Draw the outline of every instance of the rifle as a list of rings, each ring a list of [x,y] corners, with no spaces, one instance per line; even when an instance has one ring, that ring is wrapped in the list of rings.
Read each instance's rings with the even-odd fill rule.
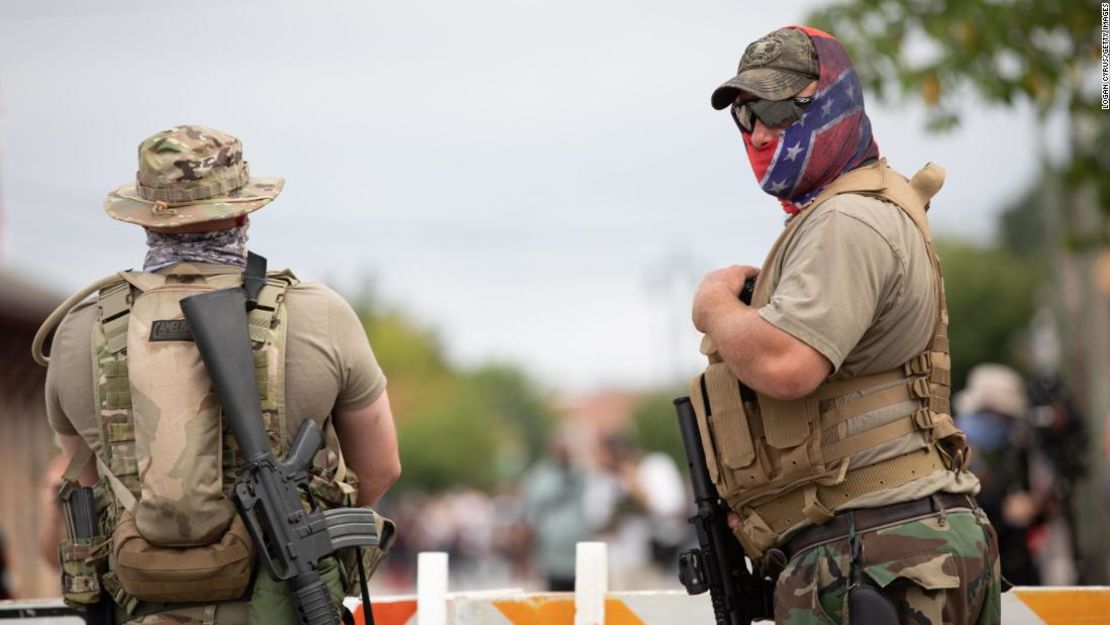
[[[689,396],[674,399],[675,407],[694,494],[696,512],[689,520],[696,532],[700,547],[682,552],[679,557],[679,579],[690,595],[699,594],[709,591],[717,625],[750,625],[753,620],[772,618],[773,608],[769,600],[770,594],[769,581],[755,576],[749,571],[742,548],[727,524],[728,507],[718,495],[709,475],[696,417]]]
[[[699,594],[709,591],[717,625],[750,625],[754,619],[773,619],[773,606],[770,600],[774,581],[755,577],[749,570],[742,547],[729,528],[727,522],[729,507],[719,496],[709,474],[697,419],[689,397],[683,396],[673,400],[695,500],[696,512],[688,521],[694,526],[700,547],[688,550],[679,555],[679,579],[690,595]],[[750,277],[743,286],[738,297],[746,304],[750,304],[756,279]],[[741,384],[741,392],[745,399],[755,398],[751,390]]]
[[[263,424],[248,327],[248,299],[243,287],[212,291],[182,299],[181,307],[241,453],[245,460],[231,496],[272,579],[289,583],[291,601],[302,625],[338,625],[339,615],[316,568],[319,560],[342,548],[378,544],[374,512],[365,508],[338,508],[320,512],[308,488],[308,469],[315,454],[325,444],[322,432],[313,419],[304,420],[284,461],[277,461],[271,450]],[[302,504],[302,493],[308,494],[311,511],[306,511]],[[257,284],[257,277],[247,276],[246,290]],[[248,261],[248,274],[254,262]]]

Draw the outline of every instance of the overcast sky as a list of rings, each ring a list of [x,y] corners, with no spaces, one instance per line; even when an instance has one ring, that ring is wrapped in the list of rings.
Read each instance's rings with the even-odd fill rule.
[[[141,266],[145,234],[135,226],[112,221],[101,211],[104,193],[135,176],[137,144],[146,136],[180,122],[207,125],[240,137],[254,175],[286,177],[283,196],[251,218],[251,246],[275,267],[292,266],[302,279],[323,280],[350,295],[372,280],[376,294],[437,330],[452,357],[463,364],[502,359],[523,365],[551,389],[583,391],[613,385],[647,387],[690,376],[701,365],[687,311],[698,276],[732,262],[758,265],[783,224],[781,208],[757,188],[732,121],[709,107],[709,93],[732,74],[745,44],[778,26],[796,23],[819,2],[784,0],[773,2],[638,0],[328,2],[191,0],[173,7],[138,1],[44,2],[29,0],[0,4],[0,202],[3,208],[0,268],[37,276],[60,296],[117,269]],[[876,107],[868,106],[879,147],[895,167],[910,175],[930,159],[947,167],[948,180],[932,211],[936,230],[988,241],[997,212],[1035,178],[1039,165],[1034,116],[1027,110],[975,109],[954,135],[928,136],[918,107]]]

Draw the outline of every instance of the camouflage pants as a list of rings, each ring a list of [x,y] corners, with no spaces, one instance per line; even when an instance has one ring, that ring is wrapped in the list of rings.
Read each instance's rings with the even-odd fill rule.
[[[864,581],[876,587],[895,604],[901,623],[916,625],[998,625],[1000,621],[1000,577],[997,545],[992,528],[984,515],[963,508],[859,534]],[[848,624],[846,597],[849,585],[851,563],[849,541],[845,538],[813,547],[795,555],[787,564],[775,588],[774,609],[777,625]]]

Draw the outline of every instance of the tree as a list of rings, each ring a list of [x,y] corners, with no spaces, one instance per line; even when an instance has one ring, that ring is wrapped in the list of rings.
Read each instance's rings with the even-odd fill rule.
[[[1067,112],[1074,150],[1064,173],[1073,188],[1093,187],[1102,214],[1098,227],[1076,228],[1083,207],[1066,202],[1065,234],[1073,247],[1110,244],[1110,176],[1103,175],[1110,167],[1110,116],[1103,115],[1096,80],[1100,58],[1100,4],[1092,0],[1017,0],[997,2],[955,0],[849,0],[832,4],[809,15],[809,22],[836,35],[847,46],[865,87],[881,99],[916,98],[927,105],[929,127],[943,131],[959,123],[961,108],[974,101],[971,94],[988,103],[1010,105],[1023,98],[1033,104],[1040,118],[1057,107]]]
[[[952,386],[957,389],[963,387],[969,370],[978,363],[995,362],[1020,366],[1017,350],[1019,341],[1023,338],[1034,309],[1035,297],[1044,272],[1036,263],[1016,257],[1001,249],[982,247],[954,240],[937,240],[937,249],[942,262],[950,319]]]
[[[355,304],[377,359],[388,376],[390,397],[397,420],[398,438],[403,466],[402,476],[394,490],[418,489],[438,492],[462,485],[491,490],[501,481],[518,474],[541,453],[553,414],[546,397],[529,377],[512,364],[487,365],[474,369],[461,368],[448,361],[436,333],[410,322],[409,316],[394,308],[383,308],[367,291]]]
[[[647,451],[660,451],[667,454],[680,466],[685,466],[686,462],[672,398],[685,393],[678,391],[653,393],[642,398],[633,413],[632,421],[634,425],[634,439],[638,446]]]

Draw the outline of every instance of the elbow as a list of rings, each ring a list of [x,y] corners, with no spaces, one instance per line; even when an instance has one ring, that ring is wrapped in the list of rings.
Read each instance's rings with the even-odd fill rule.
[[[769,378],[766,382],[763,393],[772,398],[781,401],[792,401],[803,397],[808,394],[804,388],[793,380],[789,379]]]
[[[768,385],[765,394],[779,401],[790,401],[799,399],[811,393],[815,387],[808,388],[791,380],[785,380]]]
[[[827,373],[819,375],[797,359],[789,358],[779,358],[777,362],[770,365],[765,372],[763,388],[761,390],[765,395],[780,401],[790,401],[800,399],[812,393],[821,383]]]
[[[394,460],[386,470],[382,478],[384,485],[388,488],[394,485],[400,478],[402,471],[402,467],[399,458],[395,458]]]

